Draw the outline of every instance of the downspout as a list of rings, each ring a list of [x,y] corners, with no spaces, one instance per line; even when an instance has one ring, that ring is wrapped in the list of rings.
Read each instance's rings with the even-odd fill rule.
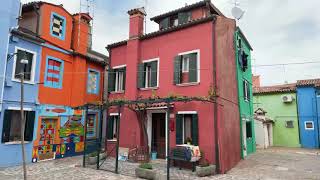
[[[214,120],[213,118],[214,124],[214,135],[215,153],[216,169],[217,173],[220,173],[220,153],[219,144],[218,121],[218,106],[217,97],[216,98],[215,96],[214,108],[213,106],[214,116]],[[213,58],[212,56],[213,64],[213,91],[214,91],[216,96],[217,96],[217,85],[216,69],[217,65],[215,55],[216,57],[215,50],[216,46],[215,45],[215,27],[216,17],[212,22],[212,52]]]
[[[296,97],[296,108],[297,116],[298,130],[298,135],[300,147],[302,147],[301,139],[300,130],[300,118],[299,113],[300,115],[299,111],[299,109],[298,105],[299,107],[298,101],[299,103],[298,98],[298,92],[297,88],[298,90],[297,86],[295,91]]]
[[[33,6],[35,11],[37,15],[37,19],[36,32],[37,35],[40,36],[39,32],[40,30],[40,16],[39,9],[40,9],[38,5],[35,5]]]

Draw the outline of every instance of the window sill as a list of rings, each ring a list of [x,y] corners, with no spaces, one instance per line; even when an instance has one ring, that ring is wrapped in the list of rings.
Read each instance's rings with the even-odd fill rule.
[[[117,142],[117,139],[108,139],[107,142]]]
[[[155,90],[159,89],[157,88],[159,87],[148,87],[146,88],[138,88],[142,91]]]
[[[24,81],[24,84],[28,84],[35,85],[36,83],[32,81]],[[20,83],[22,82],[18,79],[12,79],[13,82],[17,82]]]
[[[126,92],[124,91],[114,91],[110,92],[110,94],[121,94]]]
[[[20,145],[21,143],[21,141],[11,141],[13,142],[9,142],[3,143],[6,145]],[[30,141],[24,141],[24,144],[26,144],[30,143]]]
[[[188,83],[176,84],[176,86],[182,86],[180,87],[189,86],[195,86],[200,84],[200,82],[191,82],[193,83]]]

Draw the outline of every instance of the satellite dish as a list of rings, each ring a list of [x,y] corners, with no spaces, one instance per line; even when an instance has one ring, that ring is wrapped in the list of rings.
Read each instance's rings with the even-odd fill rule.
[[[238,20],[240,20],[243,16],[245,12],[240,8],[236,6],[234,7],[233,7],[231,12],[232,12],[233,17]]]

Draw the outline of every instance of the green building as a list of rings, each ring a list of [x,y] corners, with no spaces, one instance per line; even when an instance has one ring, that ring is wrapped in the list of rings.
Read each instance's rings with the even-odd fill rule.
[[[240,29],[241,28],[237,28],[235,35],[235,44],[237,67],[237,77],[238,87],[239,107],[240,121],[241,143],[241,157],[243,158],[248,155],[256,151],[255,140],[255,136],[253,115],[253,111],[252,80],[251,55],[252,48],[244,35]]]
[[[296,90],[296,84],[286,84],[284,85],[257,87],[254,88],[254,110],[261,108],[267,112],[267,116],[273,120],[274,120],[273,129],[273,146],[292,147],[300,147],[299,138],[299,129],[298,120]]]

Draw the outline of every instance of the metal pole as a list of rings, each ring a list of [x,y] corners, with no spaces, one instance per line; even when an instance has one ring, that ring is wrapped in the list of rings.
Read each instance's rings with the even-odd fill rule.
[[[20,77],[21,93],[21,99],[20,103],[21,109],[20,108],[21,118],[21,142],[22,152],[23,170],[24,180],[27,180],[27,174],[26,163],[25,146],[24,141],[25,135],[24,137],[25,126],[25,122],[23,106],[24,98],[24,74],[21,69]]]
[[[118,174],[118,163],[119,149],[119,145],[120,135],[119,137],[120,133],[119,131],[120,129],[120,122],[121,114],[120,116],[121,109],[121,105],[119,105],[118,108],[118,117],[116,126],[117,132],[116,131],[117,135],[116,139],[117,137],[116,152],[116,160],[115,173]]]
[[[167,102],[167,115],[166,113],[167,117],[166,119],[167,121],[166,125],[167,133],[167,180],[171,179],[170,178],[170,131],[169,127],[170,117],[170,104],[171,103]]]
[[[86,105],[85,111],[85,115],[84,119],[85,117],[84,126],[84,143],[83,158],[83,167],[85,167],[86,151],[86,142],[87,128],[87,119],[88,109],[88,105]]]
[[[99,131],[98,146],[98,154],[99,152],[98,157],[97,164],[97,168],[98,170],[100,166],[99,163],[100,153],[102,141],[102,133],[103,117],[103,110],[102,106],[100,106],[99,111],[99,119],[100,117],[99,121],[100,119],[99,124]]]

